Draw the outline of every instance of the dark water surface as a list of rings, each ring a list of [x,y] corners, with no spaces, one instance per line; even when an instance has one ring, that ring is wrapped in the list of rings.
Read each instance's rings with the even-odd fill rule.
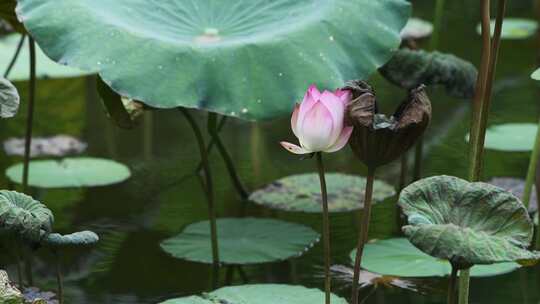
[[[199,159],[198,149],[190,128],[179,111],[159,111],[147,116],[142,125],[131,131],[119,130],[106,119],[100,104],[88,90],[91,78],[39,81],[35,136],[65,133],[81,137],[89,143],[88,155],[112,158],[127,164],[133,169],[133,178],[118,186],[76,190],[54,190],[40,193],[42,199],[54,212],[56,220],[55,226],[61,233],[90,228],[99,233],[102,240],[97,248],[68,255],[65,262],[67,303],[155,303],[172,297],[199,293],[208,290],[210,283],[210,267],[171,258],[159,249],[160,241],[178,233],[187,225],[207,218],[206,201],[197,178],[193,173]],[[277,121],[254,123],[232,120],[223,131],[223,138],[234,159],[242,179],[251,190],[286,175],[314,171],[314,161],[300,161],[277,145],[280,140],[293,139],[287,118]],[[538,38],[522,41],[503,41],[490,123],[511,122],[536,122],[538,115],[539,88],[528,76],[537,66],[539,51]],[[463,139],[469,125],[469,101],[449,99],[440,89],[430,89],[434,111],[434,122],[428,133],[428,151],[425,162],[425,175],[447,174],[465,177],[467,170],[467,146]],[[475,30],[479,18],[478,1],[450,0],[447,4],[439,49],[478,63],[480,55],[480,40]],[[540,301],[538,275],[539,268],[529,268],[494,278],[472,279],[471,303],[536,303]],[[318,245],[302,257],[293,261],[245,268],[252,282],[272,282],[295,283],[313,287],[322,287],[322,247]],[[234,217],[240,214],[242,205],[231,184],[221,158],[214,152],[211,157],[219,217]],[[359,212],[332,216],[332,234],[334,263],[348,264],[348,254],[355,244]],[[427,297],[408,292],[380,287],[365,303],[445,303],[446,281],[429,281],[435,292]],[[527,153],[486,153],[485,179],[495,176],[525,177],[528,160]],[[375,207],[370,238],[387,238],[400,233],[396,223],[395,197]],[[305,224],[320,231],[320,216],[270,211],[248,203],[247,212],[250,216],[278,218]],[[328,171],[337,171],[364,175],[366,170],[352,155],[348,148],[326,157]],[[40,252],[34,264],[38,285],[46,289],[55,289],[54,266],[47,252]],[[385,111],[391,112],[405,94],[376,77],[373,81]],[[24,134],[25,106],[16,118],[1,122],[0,139]],[[510,1],[508,16],[535,18],[532,1]],[[435,0],[415,1],[414,15],[432,21]],[[378,170],[378,178],[396,184],[398,173],[397,163]],[[4,168],[21,159],[1,157],[0,166]],[[26,101],[27,83],[16,83]],[[198,114],[199,122],[204,125],[204,114]],[[6,188],[6,180],[0,176],[0,183]],[[348,296],[349,291],[346,287],[340,294]],[[2,262],[8,262],[5,256],[0,256]],[[371,290],[362,290],[364,296]]]

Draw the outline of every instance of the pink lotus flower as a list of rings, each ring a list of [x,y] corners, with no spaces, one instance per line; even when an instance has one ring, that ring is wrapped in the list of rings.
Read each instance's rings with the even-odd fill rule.
[[[296,104],[291,120],[291,126],[294,134],[299,140],[300,146],[286,142],[281,142],[282,146],[289,151],[296,154],[308,154],[318,152],[335,152],[343,148],[347,143],[352,132],[353,128],[349,126],[345,126],[344,119],[346,109],[348,104],[352,97],[349,91],[339,89],[334,92],[325,91],[320,93],[316,86],[312,85],[308,90],[301,104]]]

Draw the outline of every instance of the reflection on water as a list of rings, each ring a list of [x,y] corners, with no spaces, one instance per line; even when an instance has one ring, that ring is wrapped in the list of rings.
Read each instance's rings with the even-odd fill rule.
[[[207,218],[206,201],[194,171],[199,162],[198,149],[188,125],[178,111],[161,111],[146,115],[138,128],[129,131],[117,129],[105,116],[101,105],[92,91],[92,79],[79,78],[66,80],[45,80],[39,83],[35,136],[48,136],[61,133],[79,136],[89,143],[88,155],[113,158],[127,164],[133,169],[133,178],[124,184],[112,187],[64,191],[58,190],[35,193],[55,212],[57,229],[61,232],[92,229],[101,235],[102,240],[97,248],[91,251],[74,252],[66,257],[66,296],[74,303],[155,303],[162,299],[206,291],[209,286],[209,266],[172,259],[160,250],[158,242],[177,233],[188,224]],[[235,161],[241,177],[249,189],[254,189],[286,175],[313,171],[315,165],[309,160],[299,161],[276,144],[281,140],[292,138],[287,117],[283,120],[254,124],[230,119],[222,132],[223,138]],[[491,122],[537,122],[539,89],[527,77],[535,67],[538,53],[536,40],[503,41]],[[469,124],[469,102],[447,98],[442,90],[431,89],[434,112],[434,123],[428,133],[428,151],[425,165],[426,175],[445,174],[465,177],[467,145],[462,141]],[[479,15],[476,1],[447,1],[446,17],[442,22],[444,31],[440,38],[440,49],[478,63],[481,43],[474,31]],[[472,279],[472,303],[537,303],[540,299],[538,292],[537,269],[532,268],[494,278]],[[252,266],[244,268],[251,282],[291,282],[310,286],[323,287],[319,274],[322,263],[322,247],[318,245],[301,259],[264,266]],[[221,158],[215,152],[211,156],[220,218],[240,215],[242,205],[231,184]],[[332,234],[334,263],[347,264],[349,251],[354,247],[358,213],[336,215],[332,216]],[[524,177],[528,163],[527,154],[487,152],[485,179],[502,175]],[[366,303],[444,303],[445,295],[437,293],[425,296],[395,288],[375,290]],[[375,206],[371,238],[386,238],[397,234],[395,202],[394,198]],[[320,216],[272,211],[250,204],[246,211],[251,216],[272,217],[306,224],[320,231]],[[365,170],[348,149],[327,158],[328,171],[365,174]],[[36,259],[34,269],[44,288],[54,289],[52,256],[43,251]],[[402,93],[376,76],[373,81],[383,104],[383,111],[393,109],[402,99]],[[16,119],[1,122],[1,139],[24,135],[24,106]],[[528,1],[512,1],[508,16],[530,17],[532,4]],[[435,1],[415,0],[415,16],[432,19]],[[378,178],[397,184],[398,165],[393,164],[380,169]],[[20,159],[4,156],[0,162],[2,169]],[[17,85],[26,101],[27,83],[19,82]],[[202,124],[205,114],[196,114]],[[6,180],[0,176],[0,182],[6,187]],[[2,254],[2,265],[9,259]],[[369,288],[363,291],[364,296],[372,292]]]

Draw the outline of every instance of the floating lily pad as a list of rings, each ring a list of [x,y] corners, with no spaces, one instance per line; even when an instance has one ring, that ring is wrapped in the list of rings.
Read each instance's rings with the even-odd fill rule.
[[[502,39],[512,39],[516,40],[521,39],[526,39],[532,37],[536,33],[538,29],[538,25],[537,21],[529,19],[517,18],[504,18],[501,36]],[[495,20],[491,20],[491,31],[493,36],[495,28]],[[477,29],[477,33],[481,36],[481,26],[482,25],[478,24]]]
[[[315,213],[322,212],[322,199],[318,174],[314,173],[293,175],[278,180],[251,194],[250,199],[257,204],[280,210]],[[337,173],[327,173],[326,177],[328,196],[329,212],[345,212],[359,209],[363,207],[364,189],[366,182],[365,178],[356,176]],[[390,185],[382,181],[376,180],[374,184],[374,190],[373,199],[375,203],[380,202],[396,194],[395,189]]]
[[[74,68],[65,66],[57,63],[48,58],[37,45],[36,47],[36,60],[37,64],[36,69],[36,76],[39,78],[63,78],[83,76],[83,75],[92,74],[91,72],[87,72]],[[12,59],[12,56],[15,52],[21,38],[20,34],[16,33],[0,38],[0,61],[0,71],[4,71],[8,66]],[[29,64],[28,37],[25,41],[18,58],[9,75],[9,79],[13,81],[24,81],[29,79]]]
[[[30,152],[30,157],[40,157],[47,156],[60,157],[75,154],[79,154],[85,151],[88,145],[76,138],[68,135],[58,135],[51,137],[40,137],[32,138]],[[25,138],[8,138],[3,144],[6,154],[12,156],[24,156],[25,146]]]
[[[533,263],[540,259],[540,252],[534,252],[526,250],[531,242],[533,234],[533,225],[527,211],[518,198],[503,189],[482,182],[472,183],[452,176],[435,176],[418,181],[406,187],[400,194],[399,205],[408,219],[408,225],[403,227],[403,231],[408,238],[417,248],[434,257],[451,261],[460,269],[480,264],[490,264],[506,262],[516,262],[528,265]]]
[[[402,39],[406,40],[409,39],[417,40],[421,39],[426,38],[432,35],[434,28],[433,24],[431,22],[418,18],[410,18],[404,28],[402,29],[401,34]]]
[[[28,184],[33,187],[48,188],[92,187],[110,185],[122,182],[129,178],[131,174],[129,169],[124,165],[114,161],[105,159],[85,157],[67,158],[59,160],[34,160],[30,162],[29,169],[29,179]],[[7,177],[13,182],[18,183],[22,183],[22,178],[23,164],[19,163],[10,167],[6,170]]]
[[[301,286],[270,284],[258,284],[256,285],[246,285],[230,287],[225,287],[201,296],[193,296],[168,300],[160,304],[214,304],[218,303],[229,304],[279,304],[303,304],[324,303],[325,293],[317,289],[311,289]],[[347,304],[346,300],[337,296],[332,294],[331,297],[331,302],[335,304]]]
[[[206,110],[247,119],[268,119],[289,114],[295,101],[301,100],[305,90],[311,83],[330,88],[340,87],[347,79],[366,78],[389,59],[401,41],[399,33],[409,17],[410,5],[406,0],[375,1],[371,0],[295,0],[249,0],[195,1],[173,0],[150,1],[144,0],[56,0],[18,0],[17,13],[27,29],[50,57],[59,62],[87,70],[97,70],[105,82],[119,94],[157,108],[175,108],[179,106]]]
[[[506,190],[513,194],[518,198],[522,198],[524,194],[525,180],[517,178],[507,177],[497,177],[488,181],[488,183]],[[529,205],[529,211],[530,213],[534,212],[538,210],[537,196],[536,189],[535,185],[533,185]]]
[[[5,78],[0,77],[0,118],[9,118],[13,117],[17,113],[19,106],[20,102],[20,98],[17,90],[15,86]]]
[[[507,124],[494,125],[488,128],[486,133],[485,146],[486,149],[509,152],[527,152],[532,150],[538,129],[538,125],[529,123],[511,123]],[[469,138],[469,135],[466,136],[466,142]]]
[[[240,265],[276,262],[300,256],[308,250],[319,241],[319,234],[312,229],[302,225],[271,219],[245,218],[224,218],[217,220],[219,250],[221,262],[227,264],[236,264]],[[161,244],[161,248],[173,257],[186,260],[210,264],[212,263],[212,255],[210,237],[210,221],[202,221],[187,226],[181,234],[165,240]]]
[[[44,239],[44,243],[49,246],[54,247],[69,247],[84,246],[88,246],[96,244],[99,240],[99,236],[95,233],[91,231],[80,231],[72,234],[62,235],[58,233],[51,233]]]
[[[5,232],[12,236],[33,242],[39,242],[42,236],[52,231],[52,226],[54,219],[52,212],[44,205],[38,201],[27,195],[13,191],[0,190],[0,232]]]
[[[394,239],[378,240],[365,245],[362,262],[362,267],[369,271],[384,275],[403,277],[435,277],[450,276],[451,272],[451,265],[447,260],[435,258],[419,250],[405,238],[392,238]],[[471,272],[471,276],[476,277],[485,277],[498,275],[507,273],[518,269],[521,265],[511,262],[491,265],[477,265],[472,267]],[[356,253],[356,249],[350,253],[351,260],[354,261]]]

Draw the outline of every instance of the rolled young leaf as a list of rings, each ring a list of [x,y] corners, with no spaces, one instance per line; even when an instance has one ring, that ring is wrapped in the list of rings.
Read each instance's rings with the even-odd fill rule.
[[[99,236],[95,233],[91,231],[80,231],[82,232],[71,233],[73,234],[62,235],[58,233],[51,233],[44,239],[43,243],[48,246],[53,247],[67,247],[88,246],[96,244],[99,240]]]

